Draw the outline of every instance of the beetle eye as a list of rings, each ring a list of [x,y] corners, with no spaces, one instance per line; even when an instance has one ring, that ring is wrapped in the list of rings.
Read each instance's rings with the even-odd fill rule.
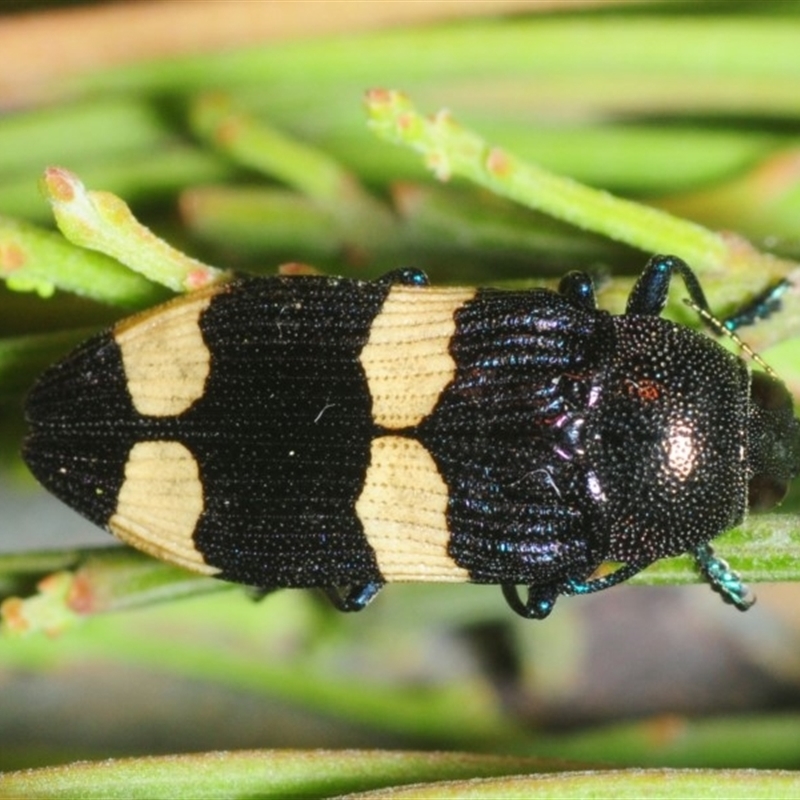
[[[785,385],[769,375],[759,372],[753,372],[751,378],[751,401],[764,410],[771,411],[787,408],[792,408],[792,399]]]
[[[750,511],[765,511],[773,508],[783,500],[788,491],[788,483],[764,474],[753,476],[748,485],[748,507]]]

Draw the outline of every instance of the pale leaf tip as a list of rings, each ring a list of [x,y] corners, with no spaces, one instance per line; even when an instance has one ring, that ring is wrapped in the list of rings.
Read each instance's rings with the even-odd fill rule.
[[[84,191],[83,185],[76,175],[68,170],[57,166],[45,168],[40,184],[45,197],[52,202],[63,203],[68,203],[74,200],[77,192]]]

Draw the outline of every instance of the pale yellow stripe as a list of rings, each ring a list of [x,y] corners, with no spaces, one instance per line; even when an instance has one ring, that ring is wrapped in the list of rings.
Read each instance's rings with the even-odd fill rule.
[[[157,558],[202,574],[212,575],[220,570],[205,563],[203,555],[194,548],[193,535],[204,506],[203,489],[197,464],[190,451],[180,443],[172,441],[149,441],[135,444],[131,450],[125,468],[125,479],[118,496],[117,507],[108,524],[110,531],[128,544]]]
[[[433,459],[421,443],[413,439],[394,436],[383,436],[372,440],[371,459],[363,488],[355,509],[368,541],[375,553],[380,572],[386,581],[465,582],[469,579],[468,571],[458,566],[448,554],[449,534],[446,515],[448,491]]]
[[[392,288],[371,327],[369,338],[360,355],[360,362],[365,372],[372,400],[373,421],[387,428],[398,429],[418,424],[432,412],[442,392],[455,375],[456,365],[449,353],[450,342],[455,332],[455,314],[460,307],[474,296],[475,289],[416,287],[399,285]]]
[[[200,317],[219,289],[184,297],[120,324],[114,329],[114,338],[121,350],[127,386],[135,408],[141,415],[156,416],[174,416],[186,411],[204,392],[206,380],[210,371],[210,353],[204,342],[199,325]]]

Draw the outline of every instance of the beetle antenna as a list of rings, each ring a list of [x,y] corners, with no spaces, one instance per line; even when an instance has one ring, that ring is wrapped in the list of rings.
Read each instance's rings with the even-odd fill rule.
[[[748,345],[733,331],[728,328],[721,320],[716,317],[709,311],[699,305],[690,298],[684,298],[684,302],[698,314],[705,323],[717,333],[725,336],[732,340],[737,346],[742,351],[752,360],[757,364],[770,376],[776,378],[778,377],[774,369],[767,364],[761,356],[757,353]]]

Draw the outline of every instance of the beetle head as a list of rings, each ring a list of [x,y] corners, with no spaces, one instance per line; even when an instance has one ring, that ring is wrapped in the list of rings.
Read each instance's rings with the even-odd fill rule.
[[[748,452],[747,456],[749,480],[748,505],[751,510],[765,510],[771,508],[783,499],[788,489],[789,482],[800,473],[800,421],[793,416],[792,398],[784,384],[774,377],[764,373],[757,372],[752,375],[748,424]]]

